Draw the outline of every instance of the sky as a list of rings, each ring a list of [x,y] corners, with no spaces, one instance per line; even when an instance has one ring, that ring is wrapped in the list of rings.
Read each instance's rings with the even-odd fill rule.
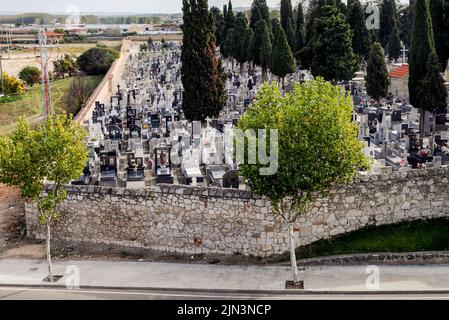
[[[34,12],[57,13],[65,13],[72,14],[77,11],[83,13],[139,13],[143,14],[154,13],[181,13],[181,8],[182,0],[0,0],[0,12],[6,13],[13,12]],[[232,0],[233,7],[249,7],[253,0]],[[209,0],[209,6],[214,5],[220,8],[229,0]],[[267,0],[269,7],[275,7],[279,5],[280,0]],[[299,0],[291,0],[294,6]],[[408,2],[408,0],[399,0],[402,2]]]
[[[91,0],[4,0],[0,0],[0,12],[36,12],[55,13],[74,12],[75,8],[79,8],[79,12],[96,12],[119,13],[177,13],[181,12],[182,0]],[[232,0],[233,7],[250,7],[252,0]],[[209,0],[209,4],[217,6],[220,8],[229,0]],[[273,7],[279,4],[281,0],[267,0],[268,5]]]

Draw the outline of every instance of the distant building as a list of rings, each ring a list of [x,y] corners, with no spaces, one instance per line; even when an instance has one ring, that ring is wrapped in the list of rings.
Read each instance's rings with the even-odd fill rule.
[[[395,96],[393,97],[403,100],[409,101],[409,91],[408,87],[409,75],[409,64],[393,64],[391,69],[389,73],[390,83],[389,91]]]

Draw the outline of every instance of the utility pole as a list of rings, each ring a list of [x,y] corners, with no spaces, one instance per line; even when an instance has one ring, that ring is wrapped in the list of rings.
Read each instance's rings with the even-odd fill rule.
[[[1,91],[0,92],[0,96],[3,95],[4,95],[3,77],[2,61],[2,57],[3,57],[1,53],[0,54],[0,87]]]
[[[48,66],[49,58],[47,50],[48,45],[47,43],[47,39],[46,35],[45,28],[41,28],[39,31],[39,42],[40,56],[39,60],[41,67],[42,81],[41,79],[42,86],[43,108],[43,117],[45,122],[48,116],[52,114],[51,98],[50,89],[50,84],[48,70]]]

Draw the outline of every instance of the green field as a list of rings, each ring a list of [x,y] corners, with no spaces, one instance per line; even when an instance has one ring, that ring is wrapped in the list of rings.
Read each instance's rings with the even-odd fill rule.
[[[298,259],[303,259],[347,254],[392,252],[396,253],[405,252],[438,251],[449,250],[449,219],[424,220],[374,227],[370,227],[349,233],[340,235],[326,240],[321,240],[305,246],[301,247],[296,250]],[[286,253],[280,256],[269,258],[272,262],[289,261],[289,255]]]
[[[24,94],[16,101],[0,103],[0,134],[4,134],[9,132],[14,129],[16,120],[21,116],[25,116],[32,122],[39,121],[42,111],[42,100],[41,85],[35,85],[31,88],[28,88]],[[67,92],[69,90],[72,78],[68,78],[60,80],[52,81],[51,86],[52,105],[53,109],[56,113],[63,113],[66,109]],[[88,81],[96,87],[102,80],[102,76],[88,76]]]

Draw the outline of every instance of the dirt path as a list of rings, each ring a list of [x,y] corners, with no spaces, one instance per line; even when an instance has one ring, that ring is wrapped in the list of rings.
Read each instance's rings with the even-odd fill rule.
[[[0,184],[0,258],[13,257],[22,257],[39,258],[43,256],[44,246],[39,244],[28,244],[24,238],[25,234],[24,215],[24,201],[21,199],[19,190],[12,188],[10,188]]]

